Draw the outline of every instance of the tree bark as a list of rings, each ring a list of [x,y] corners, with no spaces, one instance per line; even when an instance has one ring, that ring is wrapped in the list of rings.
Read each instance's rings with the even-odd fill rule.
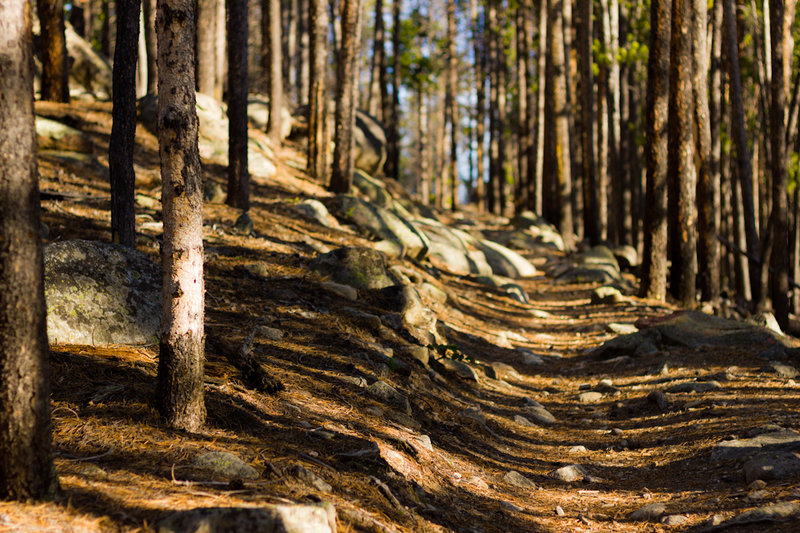
[[[368,95],[368,113],[384,122],[383,111],[385,103],[389,104],[382,97],[385,90],[386,73],[385,72],[385,54],[383,10],[383,0],[376,0],[375,5],[374,32],[374,47],[371,61],[370,74],[370,81]]]
[[[521,2],[516,11],[517,71],[518,82],[517,101],[517,134],[519,154],[517,158],[517,192],[514,204],[515,212],[519,213],[527,208],[529,202],[528,198],[530,174],[529,169],[530,162],[529,157],[532,147],[531,124],[531,114],[529,106],[529,60],[530,56],[529,11],[531,6],[526,2]]]
[[[351,187],[353,168],[353,132],[355,121],[355,94],[356,64],[360,23],[360,0],[343,0],[341,18],[341,46],[338,56],[334,142],[333,168],[329,190],[336,193],[349,193]]]
[[[584,235],[593,246],[600,243],[600,226],[598,208],[598,188],[596,183],[594,149],[594,84],[592,66],[592,45],[593,41],[592,0],[578,0],[578,13],[579,17],[577,43],[578,78],[580,87],[581,103],[580,132],[581,154],[581,167],[583,183],[584,213],[583,221],[584,227]]]
[[[228,182],[226,204],[247,211],[250,205],[249,194],[248,150],[248,123],[247,110],[248,76],[247,45],[248,41],[248,0],[227,0],[228,72],[229,163],[227,171]]]
[[[203,197],[198,146],[198,120],[196,111],[194,59],[195,11],[193,0],[158,0],[157,24],[159,57],[159,88],[158,113],[164,231],[162,250],[162,329],[158,370],[157,399],[159,411],[171,427],[195,432],[204,422],[206,413],[203,396],[204,350],[204,296],[202,218]]]
[[[135,83],[139,35],[140,0],[117,0],[117,25],[113,77],[113,90],[112,129],[109,144],[109,167],[111,191],[111,219],[112,241],[135,249],[135,207],[134,203],[135,183],[135,176],[133,164],[136,122],[136,98]]]
[[[0,61],[3,71],[0,81],[0,212],[0,308],[0,453],[0,499],[23,501],[52,497],[57,485],[51,454],[48,348],[44,280],[33,99],[33,43],[31,31],[31,4],[24,0],[4,0],[0,5]]]
[[[538,87],[537,96],[537,112],[536,155],[534,182],[532,189],[532,209],[538,214],[543,215],[544,175],[544,164],[546,144],[545,133],[546,119],[546,75],[548,30],[547,17],[547,0],[540,0],[539,12],[538,39],[539,43],[537,55],[538,59],[537,68]]]
[[[446,108],[447,122],[450,126],[448,175],[450,179],[450,209],[455,212],[458,207],[458,189],[459,185],[458,166],[458,119],[456,99],[457,93],[457,63],[455,39],[456,30],[455,15],[455,0],[447,0],[447,77]]]
[[[723,40],[727,61],[727,67],[730,86],[732,135],[736,152],[737,170],[738,179],[741,180],[742,205],[748,254],[751,261],[748,266],[748,273],[753,300],[759,301],[760,297],[756,292],[760,285],[757,265],[760,261],[759,239],[755,221],[755,210],[753,196],[753,170],[745,125],[741,78],[740,74],[735,14],[732,0],[723,0]]]
[[[485,52],[482,44],[483,40],[482,31],[479,20],[476,0],[470,0],[470,10],[472,26],[472,31],[476,88],[476,116],[475,135],[476,177],[474,191],[474,202],[479,213],[484,211],[485,207],[485,126],[486,112],[485,108],[486,70]]]
[[[567,96],[566,59],[564,55],[564,42],[563,11],[560,0],[548,0],[548,17],[550,30],[548,34],[548,56],[552,65],[552,83],[548,83],[553,116],[555,153],[554,157],[558,207],[558,227],[567,249],[571,250],[574,245],[574,233],[573,229],[571,160],[569,130],[569,113]]]
[[[147,70],[148,74],[147,87],[147,92],[153,94],[157,92],[157,42],[155,21],[156,19],[156,0],[143,0],[143,11],[144,27],[147,55]]]
[[[215,48],[217,2],[223,0],[196,0],[197,10],[196,49],[196,63],[197,91],[206,95],[214,97],[217,72],[216,71],[216,53]]]
[[[281,5],[280,0],[264,0],[264,31],[263,35],[267,50],[268,79],[267,90],[269,97],[269,113],[266,131],[274,146],[278,147],[281,142],[281,112],[283,104],[283,85],[281,51]]]
[[[649,50],[646,104],[646,139],[645,148],[647,180],[646,185],[646,203],[642,279],[640,293],[642,297],[664,301],[666,297],[667,251],[667,165],[668,141],[666,133],[668,120],[669,81],[670,3],[666,0],[653,0],[651,4],[650,23],[651,28]]]
[[[316,181],[323,184],[327,184],[328,168],[327,164],[329,148],[328,144],[328,99],[326,89],[326,84],[328,69],[328,16],[326,0],[310,0],[310,54],[311,60],[309,76],[309,106],[308,111],[309,137],[308,142],[309,150],[308,163],[310,172]]]
[[[789,251],[788,228],[787,172],[785,129],[786,85],[784,74],[784,0],[769,0],[769,8],[772,25],[772,42],[771,53],[772,73],[770,111],[769,117],[771,152],[772,202],[771,218],[772,234],[772,251],[770,262],[773,272],[771,287],[772,303],[778,323],[784,331],[788,328],[789,312]]]
[[[69,60],[66,47],[64,9],[64,0],[37,0],[37,10],[40,23],[42,72],[41,79],[41,100],[68,103],[70,99],[69,88]]]
[[[391,78],[392,91],[388,116],[384,116],[387,135],[387,158],[384,167],[386,177],[398,180],[400,179],[400,147],[399,124],[400,113],[399,104],[399,94],[401,82],[399,68],[399,58],[401,51],[401,6],[402,0],[394,0],[392,10],[392,48],[393,52],[391,66],[392,73]]]
[[[719,252],[719,243],[717,237],[719,222],[719,180],[718,167],[713,162],[711,129],[708,90],[708,78],[709,60],[707,50],[707,0],[694,0],[692,22],[693,63],[694,75],[693,80],[694,112],[697,128],[696,146],[699,165],[698,172],[698,216],[700,286],[703,299],[707,301],[715,301],[720,295]]]

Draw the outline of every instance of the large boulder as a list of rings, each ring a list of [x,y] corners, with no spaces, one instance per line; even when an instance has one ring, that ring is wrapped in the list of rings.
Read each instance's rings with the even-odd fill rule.
[[[386,150],[387,140],[385,128],[376,118],[361,110],[356,110],[354,137],[354,149],[353,158],[355,167],[373,176],[382,174],[387,154]],[[297,107],[292,115],[293,119],[291,137],[296,138],[306,137],[308,133],[308,123],[307,119],[308,105],[304,105]],[[330,131],[333,131],[335,106],[332,101],[328,109],[328,119],[330,126]]]
[[[264,505],[257,507],[207,507],[171,513],[156,525],[156,531],[160,533],[237,533],[246,531],[265,533],[336,533],[336,509],[329,503],[320,504],[294,504]]]
[[[207,95],[200,93],[196,93],[196,108],[199,122],[198,143],[201,158],[213,161],[223,165],[228,165],[229,137],[229,128],[226,105]],[[255,177],[272,177],[276,171],[273,161],[274,155],[268,139],[264,133],[250,128],[248,132],[248,162],[250,174]],[[152,93],[140,98],[137,105],[140,120],[145,127],[154,134],[158,134],[158,98],[156,94]]]
[[[35,126],[37,138],[37,143],[39,150],[47,150],[66,151],[88,153],[92,153],[93,145],[91,139],[82,132],[63,123],[36,115],[35,120]]]
[[[381,252],[372,248],[356,247],[343,247],[320,255],[311,262],[310,268],[324,278],[360,289],[381,289],[396,284],[396,279],[387,271],[386,256]]]
[[[112,94],[112,70],[110,61],[95,51],[91,44],[79,36],[67,22],[65,30],[66,43],[70,64],[70,77],[72,88],[75,89],[76,84],[97,99],[106,100],[110,99]]]
[[[355,225],[359,230],[374,238],[386,240],[398,246],[403,254],[421,260],[427,256],[430,243],[428,237],[421,231],[407,218],[395,211],[390,210],[349,195],[340,195],[335,197],[329,206],[337,217]]]
[[[518,278],[534,276],[538,274],[536,268],[526,259],[519,254],[510,249],[495,242],[479,238],[476,242],[478,248],[482,251],[494,274],[511,278]]]
[[[161,272],[159,267],[140,252],[120,245],[92,241],[75,240],[52,243],[44,247],[45,291],[47,305],[47,329],[50,342],[96,345],[115,344],[156,344],[160,333],[161,299]]]
[[[269,99],[266,95],[258,94],[250,94],[248,98],[247,115],[252,125],[257,129],[265,132],[269,118]],[[289,110],[284,105],[281,109],[281,128],[280,135],[283,140],[291,134],[293,117]]]
[[[492,269],[486,260],[485,254],[475,246],[475,238],[463,231],[452,228],[432,219],[419,219],[414,221],[415,226],[426,234],[430,241],[428,259],[432,265],[441,270],[461,275],[477,274],[482,275],[492,274]]]

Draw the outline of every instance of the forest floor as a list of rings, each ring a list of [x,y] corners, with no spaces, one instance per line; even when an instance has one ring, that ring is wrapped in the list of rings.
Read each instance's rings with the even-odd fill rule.
[[[531,299],[527,305],[468,279],[405,262],[449,296],[435,314],[453,330],[459,350],[482,362],[509,362],[518,372],[499,381],[479,372],[477,382],[448,375],[435,377],[420,365],[401,374],[360,355],[388,342],[351,310],[380,315],[368,297],[354,302],[321,289],[307,268],[320,243],[330,248],[370,243],[351,229],[331,230],[297,217],[289,207],[300,199],[329,195],[303,173],[304,155],[291,145],[278,151],[276,178],[253,182],[251,215],[256,231],[247,237],[231,230],[239,212],[222,204],[205,204],[207,333],[238,346],[257,326],[269,326],[280,333],[254,343],[253,354],[286,389],[271,395],[247,389],[234,366],[212,348],[207,351],[206,379],[207,425],[197,433],[174,431],[162,424],[153,406],[158,347],[51,345],[53,442],[61,491],[53,502],[33,504],[0,503],[0,531],[148,531],[170,512],[201,507],[251,507],[263,504],[329,502],[336,507],[340,531],[562,532],[567,531],[701,531],[720,520],[769,503],[800,501],[800,477],[748,486],[738,461],[713,459],[711,446],[731,436],[745,437],[768,425],[800,430],[800,383],[762,370],[765,362],[745,347],[671,350],[644,357],[598,360],[585,351],[613,337],[608,325],[670,314],[676,309],[630,296],[615,305],[590,303],[595,284],[562,284],[544,274],[518,281]],[[110,240],[110,207],[106,149],[110,126],[110,104],[76,104],[63,108],[94,142],[90,161],[55,152],[39,153],[44,224],[49,228],[47,242],[75,238]],[[158,155],[156,137],[139,129],[136,156],[139,249],[158,261]],[[182,475],[194,456],[207,451],[229,451],[263,473],[260,479],[227,483]],[[667,382],[728,373],[723,388],[707,392],[669,394],[669,407],[661,410],[646,398]],[[387,381],[410,399],[410,415],[371,397],[356,378]],[[533,399],[557,419],[547,426],[517,423]],[[797,531],[797,521],[731,526],[726,531]],[[555,479],[550,472],[573,463],[582,465],[587,475],[575,483]],[[632,520],[629,514],[653,502],[666,506],[652,522]],[[523,252],[540,269],[560,253],[543,247]],[[578,394],[597,387],[604,378],[614,386],[588,402]],[[204,177],[225,184],[224,166],[204,165]],[[520,346],[542,357],[542,365],[520,365]],[[507,474],[514,470],[534,483],[528,485]],[[470,214],[479,226],[498,222]],[[257,276],[253,264],[267,266]]]

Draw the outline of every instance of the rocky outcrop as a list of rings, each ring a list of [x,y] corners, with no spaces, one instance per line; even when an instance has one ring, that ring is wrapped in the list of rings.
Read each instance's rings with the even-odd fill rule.
[[[75,240],[58,242],[47,245],[44,250],[45,278],[45,293],[47,304],[47,329],[50,342],[96,345],[115,344],[156,344],[160,333],[161,299],[161,272],[159,266],[153,263],[143,253],[119,245],[92,241]]]

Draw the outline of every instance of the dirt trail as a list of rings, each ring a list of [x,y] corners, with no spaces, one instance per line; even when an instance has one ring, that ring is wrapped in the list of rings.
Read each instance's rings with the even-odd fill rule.
[[[180,509],[326,501],[336,506],[340,531],[462,531],[466,532],[569,531],[699,531],[754,507],[800,500],[800,476],[749,485],[742,471],[742,460],[713,457],[712,447],[724,439],[748,437],[769,430],[798,428],[800,389],[794,379],[763,371],[765,363],[751,346],[674,348],[639,357],[594,357],[585,351],[613,337],[608,324],[625,324],[674,311],[628,295],[616,305],[590,303],[595,284],[558,284],[545,274],[519,282],[531,300],[525,304],[467,278],[434,271],[422,264],[405,265],[447,293],[447,302],[428,302],[448,329],[448,341],[471,359],[474,377],[430,362],[433,372],[410,358],[401,367],[379,356],[392,346],[397,354],[404,342],[370,317],[382,312],[371,295],[352,302],[323,288],[307,269],[318,248],[370,244],[351,230],[329,230],[293,214],[290,204],[300,198],[327,194],[302,174],[302,156],[289,148],[280,154],[278,177],[253,183],[254,236],[241,236],[231,230],[238,213],[224,205],[208,204],[205,216],[208,333],[217,340],[207,353],[208,426],[196,435],[172,431],[161,424],[152,406],[156,368],[156,347],[52,346],[54,447],[62,491],[56,502],[34,505],[0,503],[0,531],[147,530],[169,513]],[[42,202],[50,240],[73,238],[108,239],[109,209],[103,150],[110,118],[93,109],[91,134],[97,145],[89,164],[54,153],[41,153],[42,188],[55,194]],[[157,150],[152,136],[139,131],[137,160],[140,249],[158,258]],[[224,352],[234,350],[258,327],[252,354],[286,389],[276,394],[263,394],[248,388]],[[197,475],[189,466],[196,455],[212,450],[231,452],[262,473],[259,479],[229,482]],[[723,380],[720,387],[701,392],[653,393],[684,381],[702,382],[703,378]],[[796,520],[729,526],[726,531],[796,531]],[[543,247],[525,253],[542,272],[558,253]],[[665,505],[648,520],[632,519],[630,514],[654,502]],[[408,403],[374,392],[377,380],[392,386]],[[225,183],[222,166],[205,165],[206,178]]]

